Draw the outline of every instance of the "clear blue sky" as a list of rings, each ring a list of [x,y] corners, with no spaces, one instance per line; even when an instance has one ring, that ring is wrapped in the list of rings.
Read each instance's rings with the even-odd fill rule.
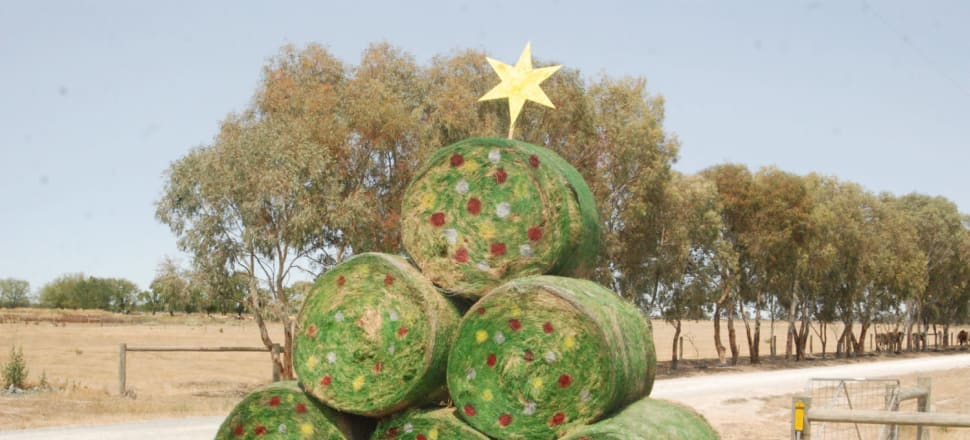
[[[478,48],[512,64],[527,40],[532,42],[534,56],[580,69],[586,74],[634,75],[647,77],[651,91],[667,98],[666,128],[680,137],[683,145],[677,169],[690,173],[727,160],[756,168],[770,164],[801,175],[813,171],[860,183],[872,191],[917,192],[945,196],[970,213],[970,182],[965,171],[970,158],[970,3],[963,1],[654,2],[560,1],[399,1],[382,3],[343,1],[163,1],[25,1],[0,4],[0,276],[27,279],[35,290],[62,273],[79,272],[95,276],[128,278],[146,289],[162,256],[178,254],[174,236],[153,216],[167,166],[194,146],[210,142],[227,113],[243,109],[250,100],[266,60],[285,43],[321,42],[346,62],[355,63],[368,43],[385,40],[414,54],[419,63],[456,48]]]

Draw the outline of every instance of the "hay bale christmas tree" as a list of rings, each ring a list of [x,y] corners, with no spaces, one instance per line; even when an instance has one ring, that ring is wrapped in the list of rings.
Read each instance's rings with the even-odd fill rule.
[[[448,382],[449,390],[462,418],[479,430],[493,437],[523,439],[550,439],[580,425],[584,425],[649,394],[655,377],[656,358],[650,325],[634,307],[618,298],[614,293],[590,281],[552,276],[537,276],[513,280],[492,291],[472,307],[463,319],[448,362]]]
[[[471,427],[456,416],[454,408],[441,408],[437,409],[415,409],[381,420],[371,438],[373,440],[387,439],[418,440],[487,440],[488,438]]]
[[[652,440],[656,439],[687,440],[716,440],[720,438],[718,434],[704,417],[688,407],[676,403],[660,400],[645,398],[629,406],[616,415],[590,426],[579,428],[563,438],[565,440]]]
[[[582,275],[588,270],[598,251],[599,222],[592,194],[580,174],[562,158],[550,150],[526,143],[507,139],[479,138],[462,141],[437,151],[417,174],[404,195],[402,210],[402,242],[409,254],[432,282],[446,290],[475,299],[505,281],[516,277],[545,274]]]
[[[227,440],[265,438],[310,439],[330,439],[337,440],[352,439],[352,425],[349,418],[321,404],[303,393],[294,381],[276,383],[257,389],[240,401],[224,421],[217,432],[215,440]]]
[[[298,332],[295,338],[294,365],[301,384],[306,391],[327,405],[345,412],[369,416],[383,416],[416,404],[428,403],[445,396],[445,366],[450,346],[460,318],[458,311],[426,278],[401,257],[376,253],[365,253],[354,257],[333,268],[319,279],[305,301],[298,318]]]

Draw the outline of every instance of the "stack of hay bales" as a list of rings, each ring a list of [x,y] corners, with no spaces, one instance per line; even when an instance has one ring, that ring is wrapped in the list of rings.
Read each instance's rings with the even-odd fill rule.
[[[483,138],[466,140],[440,150],[417,173],[404,195],[402,210],[402,241],[414,265],[402,257],[368,252],[345,261],[318,279],[297,319],[294,360],[300,390],[330,425],[314,428],[313,438],[351,439],[364,437],[345,428],[347,414],[381,418],[370,437],[426,440],[469,439],[637,438],[620,434],[630,426],[639,426],[636,435],[670,438],[718,438],[705,420],[689,410],[647,398],[653,385],[656,362],[651,326],[636,309],[599,284],[569,276],[587,276],[599,247],[599,224],[592,194],[577,171],[551,150],[514,140]],[[267,399],[258,389],[227,418],[218,438],[242,438],[236,426],[268,426],[277,422],[267,414],[243,409]],[[304,438],[290,427],[284,438]]]

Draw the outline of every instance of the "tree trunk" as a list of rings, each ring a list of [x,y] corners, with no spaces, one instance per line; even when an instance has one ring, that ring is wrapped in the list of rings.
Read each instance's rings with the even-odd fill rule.
[[[749,356],[752,364],[756,363],[755,358],[756,360],[755,352],[753,348],[752,333],[751,327],[749,321],[746,316],[744,309],[744,305],[743,301],[738,301],[739,315],[740,315],[744,325],[746,338],[749,348]],[[754,341],[758,341],[755,338]]]
[[[672,350],[672,354],[671,369],[675,371],[678,367],[678,360],[679,362],[678,353],[678,341],[680,337],[681,331],[681,320],[677,318],[674,322],[674,326],[675,332],[673,337]]]
[[[861,355],[865,353],[865,342],[868,330],[872,324],[868,322],[862,322],[861,325],[858,341],[855,345],[856,351],[857,354]]]
[[[729,344],[732,356],[731,365],[737,365],[739,356],[739,350],[737,342],[737,336],[734,321],[733,313],[734,309],[733,304],[733,299],[728,301],[728,307],[724,307],[727,313],[727,321]]]
[[[750,359],[752,364],[760,364],[760,340],[761,322],[760,315],[761,317],[762,295],[759,293],[756,298],[755,313],[755,328],[753,337],[754,345],[750,346],[751,353],[750,354]]]
[[[722,342],[721,337],[720,319],[721,311],[721,303],[717,302],[715,306],[714,321],[714,336],[715,346],[720,366],[726,364],[725,357],[725,348]]]

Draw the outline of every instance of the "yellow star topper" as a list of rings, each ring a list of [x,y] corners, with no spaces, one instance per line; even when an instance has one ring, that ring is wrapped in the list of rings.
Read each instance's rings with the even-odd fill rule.
[[[512,66],[488,57],[487,60],[502,81],[478,100],[481,101],[508,98],[509,102],[510,115],[509,138],[513,137],[515,123],[525,102],[529,100],[551,108],[556,108],[538,85],[559,69],[559,65],[533,69],[531,55],[531,44],[527,43],[516,64]]]

